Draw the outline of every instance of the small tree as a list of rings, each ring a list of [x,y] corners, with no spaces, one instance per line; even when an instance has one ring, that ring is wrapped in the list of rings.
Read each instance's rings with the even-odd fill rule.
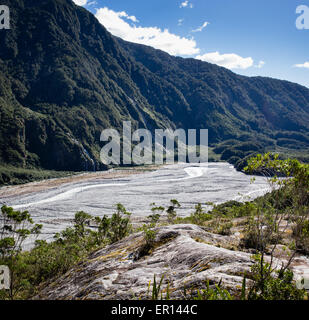
[[[58,243],[65,244],[66,248],[76,252],[76,256],[82,255],[82,251],[86,253],[90,249],[95,247],[101,243],[97,232],[93,231],[90,227],[91,222],[95,219],[90,215],[82,211],[80,211],[75,214],[74,219],[74,223],[73,227],[67,228],[61,232],[56,234],[54,237]]]
[[[212,216],[206,212],[203,208],[202,204],[201,203],[197,203],[199,204],[195,205],[195,210],[192,214],[191,212],[191,219],[194,224],[201,225],[206,221],[208,221],[212,219]],[[213,205],[212,203],[211,205]]]
[[[159,216],[160,218],[160,213],[161,215],[164,211],[166,209],[162,206],[157,206],[155,205],[157,204],[154,203],[150,204],[151,208],[151,210],[153,213],[154,218],[155,216]],[[157,214],[155,213],[158,212]],[[157,222],[156,220],[155,222]]]
[[[104,214],[103,218],[95,217],[95,222],[98,227],[97,238],[98,236],[98,242],[101,243],[108,238],[110,230],[109,229],[111,221],[112,220],[105,215]]]
[[[13,208],[5,206],[1,206],[0,227],[0,251],[1,263],[6,265],[10,268],[11,276],[11,284],[10,288],[9,293],[10,298],[13,299],[20,287],[15,286],[15,274],[17,266],[17,262],[19,253],[21,252],[25,241],[29,236],[34,235],[38,236],[42,228],[42,225],[36,224],[35,225],[28,211],[15,211]]]
[[[171,200],[170,201],[170,205],[166,211],[168,216],[168,221],[169,223],[173,223],[177,216],[176,209],[180,208],[181,206],[179,202],[177,200],[173,199]]]
[[[119,203],[116,207],[116,211],[111,218],[105,215],[101,218],[96,216],[93,220],[97,228],[97,232],[94,232],[93,235],[97,240],[98,244],[102,244],[104,242],[109,243],[113,243],[118,241],[122,239],[128,235],[132,230],[132,226],[130,220],[131,213],[127,211],[123,205]]]
[[[90,230],[86,228],[89,227],[91,222],[93,219],[94,218],[90,215],[82,211],[80,211],[76,213],[74,219],[74,225],[75,231],[77,236],[81,237],[85,237]]]
[[[132,227],[130,220],[131,213],[127,211],[123,205],[119,203],[118,202],[116,211],[112,216],[110,222],[110,239],[112,243],[116,242],[122,239],[128,235],[131,231]]]
[[[149,222],[148,224],[144,224],[142,228],[144,233],[145,242],[145,246],[148,251],[150,250],[154,243],[156,235],[157,232],[153,229],[155,229],[160,218],[160,215],[158,214],[154,214],[149,216],[148,215]]]

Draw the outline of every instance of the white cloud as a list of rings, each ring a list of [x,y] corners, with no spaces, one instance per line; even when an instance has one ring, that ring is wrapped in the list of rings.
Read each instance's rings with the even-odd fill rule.
[[[182,26],[182,25],[184,21],[184,19],[179,19],[178,22],[178,26]]]
[[[207,53],[203,55],[199,55],[195,58],[204,61],[210,62],[229,69],[246,69],[253,66],[254,60],[250,57],[244,58],[238,55],[233,53],[229,54],[221,54],[218,52],[210,52],[212,53]]]
[[[124,12],[116,12],[105,7],[97,10],[95,15],[101,24],[105,26],[112,34],[128,41],[151,46],[157,49],[160,49],[167,52],[172,55],[194,55],[199,53],[201,51],[197,47],[196,41],[192,38],[191,39],[183,37],[170,33],[168,29],[163,30],[157,27],[144,27],[133,25],[131,25],[122,18],[130,19],[133,22],[133,17],[137,20],[134,16],[129,16]]]
[[[308,68],[309,70],[309,62],[306,62],[302,64],[295,64],[294,67],[301,68]]]
[[[203,25],[196,29],[191,31],[192,32],[200,32],[210,24],[209,22],[204,22]]]
[[[138,22],[138,21],[135,16],[129,16],[126,12],[122,11],[123,12],[118,12],[118,17],[123,17],[134,22]]]
[[[261,69],[265,64],[265,62],[261,60],[262,61],[259,61],[258,65],[254,66],[257,68]]]
[[[82,6],[86,5],[88,0],[73,0],[73,2],[77,5]]]
[[[193,8],[193,4],[191,3],[187,0],[183,2],[182,2],[179,7],[182,8],[187,8],[185,7]]]

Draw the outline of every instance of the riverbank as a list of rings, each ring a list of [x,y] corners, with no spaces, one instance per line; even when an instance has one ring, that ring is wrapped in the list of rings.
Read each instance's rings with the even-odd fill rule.
[[[2,187],[6,187],[22,185],[34,182],[36,187],[36,182],[41,182],[45,183],[45,179],[51,181],[57,179],[67,178],[85,176],[85,175],[91,179],[94,177],[94,179],[100,179],[102,174],[104,175],[111,171],[88,172],[59,171],[51,170],[39,169],[41,168],[34,169],[15,167],[10,165],[0,164],[0,196],[1,198]],[[152,164],[154,165],[150,165],[127,167],[123,167],[121,166],[114,169],[114,171],[121,171],[122,173],[126,172],[130,174],[133,171],[137,173],[142,172],[146,170],[152,170],[160,167],[160,165]],[[213,152],[213,148],[209,148],[209,162],[220,162],[220,154],[216,154]]]
[[[154,165],[152,166],[133,167],[125,168],[119,168],[113,169],[106,171],[92,172],[76,173],[67,173],[70,175],[63,177],[46,179],[39,181],[30,182],[23,184],[4,186],[0,187],[1,198],[4,199],[13,197],[29,195],[30,194],[40,192],[47,191],[54,188],[60,187],[66,184],[81,183],[93,182],[97,180],[107,180],[123,178],[127,177],[131,175],[140,174],[156,170],[160,167]]]

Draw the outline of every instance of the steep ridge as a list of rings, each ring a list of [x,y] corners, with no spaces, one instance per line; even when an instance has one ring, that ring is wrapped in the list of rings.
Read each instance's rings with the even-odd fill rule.
[[[145,46],[128,42],[118,39],[119,43],[134,56],[136,60],[140,62],[152,72],[167,81],[178,89],[183,95],[191,110],[191,125],[198,127],[208,127],[212,132],[211,137],[213,141],[236,137],[237,131],[246,132],[253,132],[270,133],[277,130],[302,131],[308,131],[309,127],[309,92],[307,88],[293,83],[269,78],[240,76],[224,68],[194,59],[185,59],[178,57],[173,57],[164,52]],[[223,118],[227,121],[224,126]]]

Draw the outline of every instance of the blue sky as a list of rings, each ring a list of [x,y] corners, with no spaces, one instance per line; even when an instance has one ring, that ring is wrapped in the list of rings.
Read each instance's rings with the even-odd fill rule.
[[[97,16],[98,20],[112,33],[129,41],[147,44],[179,56],[196,58],[218,64],[226,67],[237,73],[250,76],[267,76],[296,82],[309,87],[309,4],[309,0],[178,0],[73,0],[77,4],[82,5]],[[301,16],[306,18],[300,22],[307,25],[308,29],[299,30],[296,26],[296,19]],[[295,9],[302,4],[303,11],[297,14]]]

